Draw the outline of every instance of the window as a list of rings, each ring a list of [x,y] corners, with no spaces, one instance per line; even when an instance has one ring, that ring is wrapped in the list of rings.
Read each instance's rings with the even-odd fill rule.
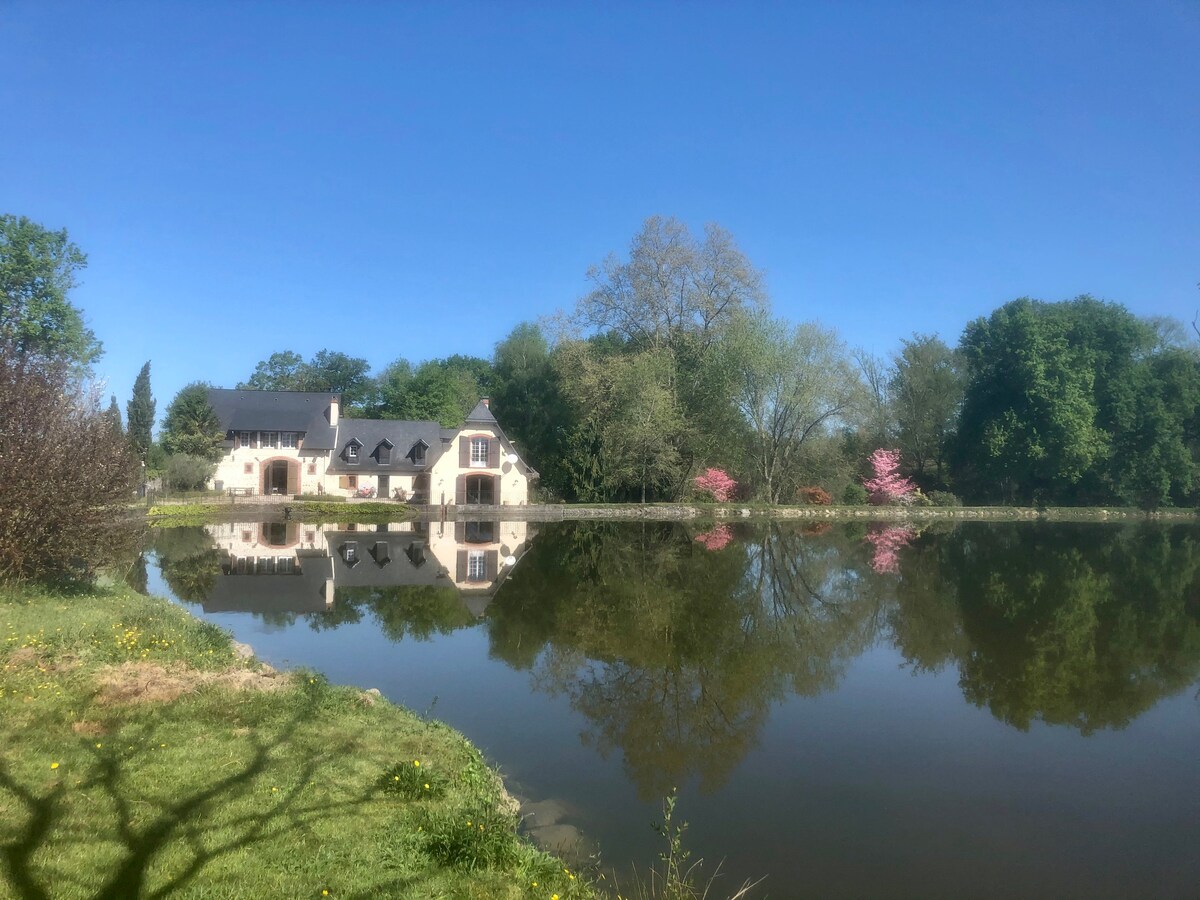
[[[244,464],[244,474],[253,474],[253,464],[248,462]]]
[[[471,438],[470,462],[471,466],[481,466],[486,467],[488,463],[489,447],[489,442],[488,438]]]
[[[252,532],[249,530],[243,530],[241,533],[241,538],[243,542],[250,542],[252,538]]]
[[[359,452],[359,444],[355,442],[350,442],[346,448],[346,458],[349,462],[356,463],[358,462]]]
[[[468,551],[468,558],[467,577],[469,581],[482,581],[486,580],[486,551]]]
[[[315,542],[315,531],[305,531],[305,541],[311,544]]]
[[[358,487],[357,475],[349,475],[347,478],[347,484],[350,489],[357,489]]]
[[[282,557],[278,559],[277,566],[277,574],[291,574],[295,572],[295,557]]]
[[[307,467],[307,474],[311,475],[315,475],[317,471],[316,463],[309,463]]]
[[[495,542],[495,523],[491,521],[466,521],[464,529],[464,539],[466,543],[477,544]]]
[[[270,431],[268,432],[261,432],[262,444],[263,448],[279,448],[279,432]]]
[[[282,448],[291,449],[295,449],[297,446],[297,433],[293,432],[281,432],[281,444]]]
[[[422,441],[414,445],[409,455],[414,465],[423,466],[426,464],[426,455],[427,445]]]
[[[357,554],[358,550],[357,542],[347,542],[342,545],[342,555],[346,564],[352,566],[358,562],[358,558]]]
[[[251,443],[251,431],[240,431],[238,434],[239,445],[242,447],[250,447]]]
[[[380,443],[376,449],[376,454],[377,462],[381,465],[386,465],[390,464],[392,445],[385,441]]]

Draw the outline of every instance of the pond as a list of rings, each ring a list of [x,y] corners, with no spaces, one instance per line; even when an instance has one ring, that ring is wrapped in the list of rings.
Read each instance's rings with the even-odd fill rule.
[[[757,897],[1196,896],[1200,867],[1200,530],[1189,526],[966,524],[924,528],[825,524],[699,527],[682,523],[477,523],[369,525],[239,524],[158,531],[148,585],[230,631],[272,665],[315,667],[336,682],[379,688],[388,698],[460,728],[498,766],[526,809],[533,837],[619,869],[653,863],[662,841],[651,828],[673,787],[693,858],[722,863],[721,890],[766,875]]]

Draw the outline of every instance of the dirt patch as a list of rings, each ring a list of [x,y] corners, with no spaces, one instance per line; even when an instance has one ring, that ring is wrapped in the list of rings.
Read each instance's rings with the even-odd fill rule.
[[[78,721],[72,724],[72,731],[77,734],[90,737],[95,737],[107,734],[108,729],[103,724],[93,721]]]
[[[274,691],[284,688],[288,682],[274,673],[244,668],[231,668],[219,671],[203,671],[180,666],[168,667],[146,662],[129,662],[118,666],[102,668],[95,676],[100,689],[95,701],[102,705],[122,705],[171,702],[186,694],[193,693],[203,687],[214,686],[230,690],[257,691]]]

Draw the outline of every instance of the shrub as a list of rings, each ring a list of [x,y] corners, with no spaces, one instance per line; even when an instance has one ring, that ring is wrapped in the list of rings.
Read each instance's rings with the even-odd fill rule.
[[[810,505],[832,505],[832,498],[830,494],[822,488],[814,486],[801,487],[797,491],[797,497],[800,502]]]
[[[309,493],[294,495],[294,499],[300,501],[322,502],[333,503],[346,502],[347,498],[343,496],[324,494],[318,494]]]
[[[869,495],[867,491],[862,485],[855,483],[849,483],[843,494],[843,503],[847,505],[859,506],[868,504]]]
[[[406,760],[393,766],[380,777],[379,786],[384,793],[397,795],[405,799],[425,799],[444,796],[446,787],[446,779],[430,766],[429,762],[416,759],[410,761]]]
[[[912,495],[915,489],[913,482],[899,474],[900,458],[900,450],[877,449],[870,457],[874,477],[865,481],[864,486],[869,493],[870,502],[875,505],[903,504],[908,506],[913,500]]]
[[[429,814],[424,818],[425,850],[430,857],[443,865],[468,870],[491,868],[506,868],[515,864],[518,856],[518,844],[516,836],[517,818],[495,809],[466,808],[447,814]]]
[[[711,494],[714,500],[718,502],[728,502],[737,487],[737,482],[721,469],[708,468],[705,473],[695,478],[693,482],[697,490]]]
[[[0,578],[15,579],[87,575],[94,567],[130,550],[139,537],[135,527],[118,523],[112,507],[132,501],[141,466],[124,437],[116,434],[99,403],[99,395],[83,393],[68,362],[22,352],[10,342],[0,342],[0,469]]]
[[[171,456],[168,460],[166,468],[165,477],[168,486],[176,490],[200,490],[204,488],[207,481],[216,470],[216,464],[201,457],[181,453]]]
[[[940,507],[961,507],[962,503],[961,499],[951,492],[946,491],[932,490],[926,495],[933,506]]]

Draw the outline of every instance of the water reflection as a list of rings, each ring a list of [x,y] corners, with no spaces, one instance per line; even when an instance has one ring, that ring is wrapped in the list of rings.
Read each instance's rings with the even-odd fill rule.
[[[956,670],[962,697],[1018,730],[1038,721],[1087,733],[1120,727],[1200,677],[1200,541],[1195,528],[1008,525],[970,525],[897,531],[872,527],[727,526],[705,530],[674,523],[564,525],[549,527],[533,541],[533,526],[511,522],[356,525],[241,524],[159,531],[155,544],[159,565],[172,592],[209,612],[243,610],[284,625],[301,619],[318,632],[371,618],[390,640],[428,639],[477,624],[485,630],[491,657],[528,674],[533,691],[566,699],[585,723],[580,738],[604,757],[617,756],[640,796],[650,800],[695,776],[706,791],[719,789],[761,736],[772,705],[793,696],[816,696],[836,689],[850,665],[873,645],[891,645],[915,674]]]
[[[525,551],[532,531],[525,522],[447,523],[406,522],[372,525],[352,523],[318,525],[299,522],[223,523],[201,527],[158,530],[153,547],[166,583],[178,599],[200,604],[206,613],[248,612],[274,623],[289,623],[304,615],[315,629],[324,629],[359,620],[369,610],[396,640],[407,634],[419,637],[477,621]]]

